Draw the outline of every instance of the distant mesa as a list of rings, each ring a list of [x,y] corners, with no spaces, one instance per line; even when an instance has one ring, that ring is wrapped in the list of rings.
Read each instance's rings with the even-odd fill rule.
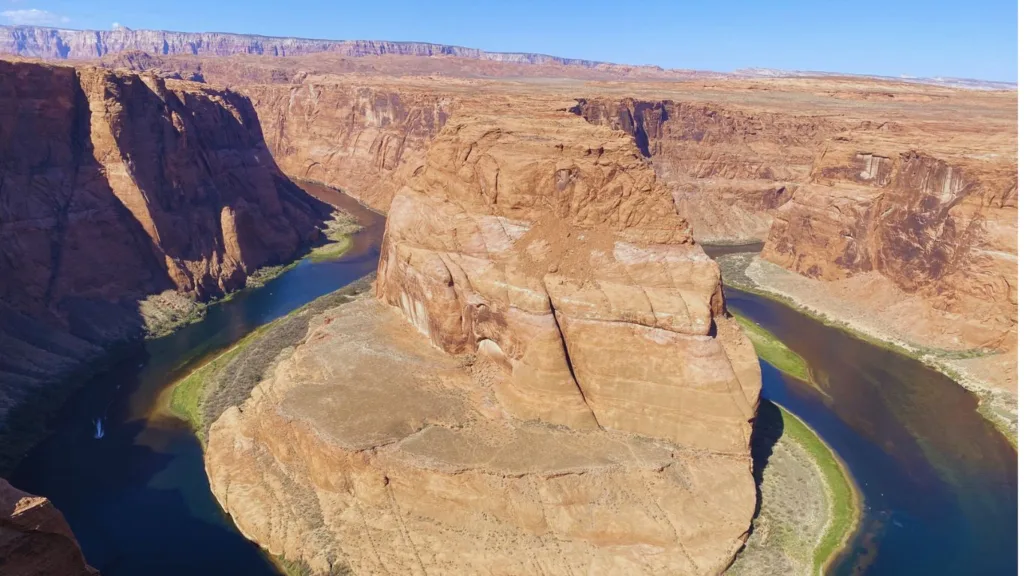
[[[695,77],[830,77],[851,76],[880,80],[901,81],[967,89],[996,90],[1016,90],[1016,83],[956,78],[939,78],[895,77],[829,72],[784,70],[765,68],[746,68],[730,73],[684,69],[667,69],[657,66],[614,63],[523,52],[492,52],[460,46],[422,42],[406,42],[371,40],[328,40],[213,32],[196,33],[155,30],[135,30],[115,22],[110,30],[81,30],[61,29],[38,26],[0,26],[0,54],[48,59],[71,60],[95,59],[125,51],[141,51],[156,55],[226,56],[241,54],[281,57],[328,53],[351,57],[381,56],[450,57],[512,64],[558,66],[639,77],[670,79],[691,79]]]

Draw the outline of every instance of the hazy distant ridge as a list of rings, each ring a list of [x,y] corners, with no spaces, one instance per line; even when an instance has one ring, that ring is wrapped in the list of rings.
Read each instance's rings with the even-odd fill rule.
[[[277,56],[297,56],[307,54],[328,52],[357,57],[379,55],[432,56],[440,55],[483,60],[528,64],[551,64],[591,68],[614,67],[619,65],[609,63],[530,53],[511,53],[491,52],[458,46],[420,42],[405,42],[362,40],[326,40],[274,37],[227,33],[195,33],[121,28],[103,31],[75,30],[28,26],[0,26],[0,53],[50,59],[89,59],[127,50],[136,50],[165,55],[186,54],[202,56],[226,56],[236,54],[251,54]],[[652,70],[662,70],[655,66],[643,66]]]
[[[962,78],[932,77],[918,77],[902,76],[898,77],[866,74],[858,74],[812,71],[794,71],[765,68],[746,68],[734,72],[735,75],[747,77],[849,77],[867,78],[890,81],[899,81],[967,89],[990,90],[1017,90],[1017,84],[1010,82],[992,81]]]
[[[629,72],[668,78],[692,78],[696,76],[781,77],[849,76],[910,82],[969,89],[1002,90],[1016,90],[1016,83],[954,78],[916,78],[822,72],[790,71],[762,68],[748,68],[729,74],[668,69],[647,65],[628,65],[523,52],[492,52],[459,46],[432,43],[365,40],[326,40],[211,32],[197,33],[154,30],[134,30],[122,27],[111,30],[77,30],[30,26],[0,26],[0,54],[63,60],[74,59],[93,59],[114,53],[137,50],[157,55],[229,56],[236,54],[249,54],[275,56],[297,56],[326,52],[354,57],[388,55],[413,56],[448,56],[479,60],[532,65],[556,65],[616,72]]]

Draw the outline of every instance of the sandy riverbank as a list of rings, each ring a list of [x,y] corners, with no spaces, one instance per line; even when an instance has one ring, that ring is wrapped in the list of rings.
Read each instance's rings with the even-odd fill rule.
[[[946,375],[979,397],[978,411],[991,422],[1016,446],[1018,402],[1016,382],[1017,351],[1001,352],[956,345],[955,338],[937,331],[931,337],[925,327],[907,325],[902,315],[891,309],[898,307],[900,303],[877,309],[878,304],[848,297],[849,286],[812,280],[765,261],[755,254],[739,253],[718,258],[724,282],[728,285],[782,302],[829,325],[843,329],[859,338],[914,358]]]
[[[753,522],[753,530],[744,548],[727,572],[729,576],[820,575],[844,551],[859,525],[861,513],[861,496],[844,464],[827,445],[802,420],[774,404],[766,401],[755,425],[759,433],[754,445],[755,461],[762,459],[755,470],[761,494],[760,509]]]

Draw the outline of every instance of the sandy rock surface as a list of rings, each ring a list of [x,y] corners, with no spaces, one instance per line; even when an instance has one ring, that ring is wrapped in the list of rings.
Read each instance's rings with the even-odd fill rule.
[[[509,378],[503,368],[480,356],[472,364],[424,344],[426,339],[395,310],[370,297],[330,310],[312,324],[307,340],[264,381],[242,407],[229,409],[210,429],[206,464],[214,493],[244,533],[272,551],[322,572],[344,563],[360,574],[408,572],[419,574],[558,574],[567,573],[676,574],[718,573],[731,561],[749,526],[755,500],[748,456],[716,453],[608,429],[576,429],[516,418],[505,411],[495,393],[497,381]]]

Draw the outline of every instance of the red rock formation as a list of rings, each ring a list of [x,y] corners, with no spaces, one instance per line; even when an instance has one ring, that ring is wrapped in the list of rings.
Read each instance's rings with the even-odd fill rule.
[[[700,241],[767,239],[764,258],[814,279],[833,281],[871,273],[889,281],[899,290],[961,321],[947,342],[923,339],[922,346],[1012,348],[1016,339],[1016,171],[1012,131],[1003,94],[978,94],[923,87],[858,85],[838,78],[828,91],[815,93],[802,86],[770,85],[776,92],[767,96],[721,93],[725,104],[605,98],[581,99],[573,110],[590,121],[631,133],[673,192],[680,213],[690,220]],[[793,106],[814,98],[814,116]],[[946,111],[952,107],[962,112],[952,116]]]
[[[87,565],[76,540],[62,515],[47,499],[30,495],[14,488],[5,480],[0,477],[0,574],[7,576],[91,576],[99,573]]]
[[[921,297],[940,310],[964,318],[960,337],[964,345],[1003,348],[1014,344],[1017,319],[1017,283],[1016,238],[1017,198],[1016,166],[966,158],[941,159],[925,153],[889,148],[876,142],[858,142],[855,133],[851,142],[836,142],[816,161],[811,185],[800,188],[791,202],[779,210],[763,253],[763,258],[813,278],[829,281],[848,278],[858,273],[878,272],[905,292]]]
[[[377,287],[382,299],[399,309],[438,346],[451,353],[480,352],[496,358],[510,372],[509,388],[497,392],[505,407],[517,416],[582,428],[601,426],[666,438],[686,445],[737,454],[748,454],[749,424],[760,383],[752,349],[725,317],[718,268],[693,241],[686,223],[676,215],[668,191],[659,183],[631,139],[620,133],[587,124],[566,113],[520,102],[515,113],[466,112],[456,124],[452,119],[433,143],[425,166],[391,204]]]
[[[0,379],[5,383],[0,401],[0,420],[34,388],[72,370],[101,353],[104,344],[139,334],[142,322],[135,302],[146,295],[172,288],[204,298],[243,286],[247,274],[260,266],[284,262],[319,234],[320,207],[280,172],[266,148],[251,103],[240,95],[199,85],[87,67],[78,68],[0,61],[0,318]]]
[[[212,490],[243,532],[272,551],[325,573],[347,563],[357,573],[492,574],[718,574],[727,568],[745,539],[756,502],[750,452],[751,417],[760,392],[760,373],[753,347],[725,311],[718,266],[693,241],[687,226],[631,137],[558,110],[559,101],[522,98],[509,102],[465,101],[431,143],[423,163],[392,201],[376,286],[379,301],[366,298],[329,311],[311,323],[307,337],[278,364],[242,407],[227,409],[211,427],[205,459]]]
[[[267,138],[268,147],[283,170],[295,177],[323,182],[345,190],[375,209],[386,211],[396,191],[422,162],[428,143],[444,124],[451,108],[451,99],[443,93],[360,85],[329,78],[309,78],[296,85],[244,85],[237,89],[251,100]]]
[[[642,152],[651,159],[660,179],[671,189],[679,211],[693,224],[695,237],[702,242],[731,242],[756,241],[765,238],[771,223],[770,212],[790,199],[797,184],[809,177],[815,150],[832,130],[829,124],[818,119],[797,117],[787,114],[746,111],[714,104],[620,99],[580,99],[574,111],[590,121],[632,134]]]

